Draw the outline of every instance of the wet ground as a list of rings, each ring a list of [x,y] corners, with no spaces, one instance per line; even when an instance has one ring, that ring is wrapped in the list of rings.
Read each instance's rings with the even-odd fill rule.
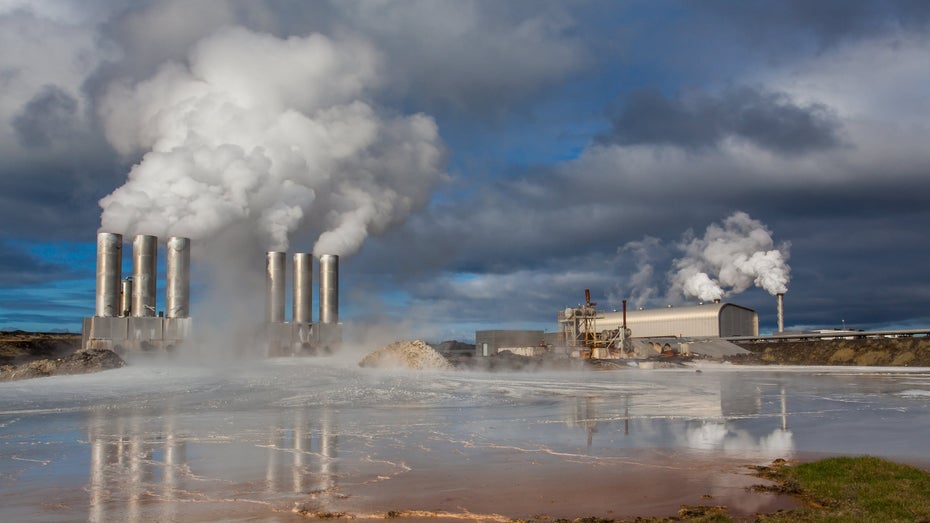
[[[343,513],[362,519],[380,519],[393,512],[418,511],[444,519],[508,520],[512,518],[597,516],[614,518],[675,515],[679,505],[727,505],[736,516],[791,506],[791,501],[745,491],[745,486],[760,482],[743,466],[776,459],[868,454],[930,467],[930,448],[924,443],[930,428],[930,369],[703,366],[699,368],[556,373],[392,372],[356,368],[353,360],[280,359],[225,366],[149,362],[87,376],[63,376],[0,384],[0,517],[5,521],[288,521]]]

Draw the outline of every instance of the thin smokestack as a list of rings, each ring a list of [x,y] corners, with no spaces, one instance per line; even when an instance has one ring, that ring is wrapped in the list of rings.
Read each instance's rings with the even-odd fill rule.
[[[183,237],[171,237],[167,240],[166,251],[166,317],[171,318],[187,318],[190,314],[190,239]]]
[[[121,296],[119,316],[126,317],[131,314],[132,306],[132,279],[127,277],[121,281]]]
[[[266,322],[271,323],[283,323],[285,320],[285,299],[286,295],[285,284],[286,275],[285,271],[286,261],[284,252],[276,251],[270,251],[266,253]]]
[[[312,254],[308,253],[295,253],[293,256],[293,279],[292,312],[294,323],[312,323]]]
[[[780,333],[784,332],[784,309],[783,307],[784,293],[779,293],[776,295],[777,303],[777,314],[778,332]]]
[[[336,255],[320,255],[320,292],[319,319],[320,323],[329,324],[333,324],[338,323],[338,285],[339,257]]]
[[[157,237],[149,235],[136,235],[133,240],[133,283],[132,316],[137,317],[152,317],[156,316]]]
[[[113,233],[98,233],[97,238],[96,294],[96,306],[95,315],[99,317],[114,317],[119,315],[121,279],[122,247],[122,235]]]

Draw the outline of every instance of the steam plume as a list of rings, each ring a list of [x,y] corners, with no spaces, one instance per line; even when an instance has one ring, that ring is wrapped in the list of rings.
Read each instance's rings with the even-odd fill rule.
[[[759,221],[751,218],[747,213],[737,211],[727,218],[720,224],[710,224],[703,237],[686,239],[681,245],[685,255],[674,262],[675,271],[672,276],[672,288],[692,297],[708,301],[741,292],[754,285],[764,289],[773,295],[786,292],[789,279],[790,268],[787,264],[790,245],[784,242],[775,249],[771,231]]]
[[[166,63],[146,81],[113,84],[101,102],[101,115],[109,142],[122,154],[144,154],[123,185],[101,200],[103,229],[130,235],[142,233],[165,237],[176,235],[205,240],[234,231],[262,239],[265,249],[285,251],[294,232],[319,235],[313,250],[317,254],[353,255],[370,234],[378,234],[399,223],[427,203],[433,187],[442,179],[442,146],[434,120],[426,115],[388,116],[379,111],[368,98],[380,82],[378,54],[366,43],[346,38],[337,40],[317,34],[284,39],[239,28],[226,28],[200,41],[190,50],[185,63]]]

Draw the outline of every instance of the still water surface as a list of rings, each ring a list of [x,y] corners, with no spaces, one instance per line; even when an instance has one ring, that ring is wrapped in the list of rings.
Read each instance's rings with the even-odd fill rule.
[[[56,377],[0,384],[0,520],[11,521],[302,521],[300,513],[345,512],[362,519],[380,518],[388,510],[420,510],[479,519],[530,517],[673,515],[679,503],[724,504],[744,514],[779,506],[778,500],[746,494],[745,486],[754,482],[742,465],[767,463],[774,459],[869,454],[926,466],[930,463],[930,369],[764,368],[717,366],[684,369],[546,373],[384,372],[326,359],[285,359],[254,362],[248,365],[200,367],[150,363],[88,376]]]

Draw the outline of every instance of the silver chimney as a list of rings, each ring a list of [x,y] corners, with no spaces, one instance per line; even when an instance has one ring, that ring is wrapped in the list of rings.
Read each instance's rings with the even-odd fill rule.
[[[126,317],[130,316],[132,307],[132,293],[133,283],[131,278],[127,277],[121,281],[121,296],[119,317]]]
[[[190,239],[183,237],[171,237],[167,239],[166,268],[166,317],[171,318],[187,318],[190,314]]]
[[[777,316],[778,332],[780,333],[784,332],[784,311],[783,307],[784,293],[779,293],[776,295],[777,303]]]
[[[156,303],[157,237],[149,235],[136,235],[133,240],[133,278],[132,317],[156,317]]]
[[[321,255],[319,259],[320,261],[320,287],[319,322],[325,324],[334,324],[338,323],[338,271],[339,257],[336,255]]]
[[[99,317],[114,317],[119,315],[121,278],[122,250],[122,235],[113,233],[98,233],[97,238],[96,294],[96,306],[95,315]]]
[[[286,261],[284,252],[276,251],[270,251],[266,253],[266,322],[271,323],[283,323],[285,320],[285,299],[286,295],[285,284],[286,275],[285,270]]]
[[[312,255],[309,253],[295,253],[293,256],[293,283],[292,306],[293,323],[312,323]]]

